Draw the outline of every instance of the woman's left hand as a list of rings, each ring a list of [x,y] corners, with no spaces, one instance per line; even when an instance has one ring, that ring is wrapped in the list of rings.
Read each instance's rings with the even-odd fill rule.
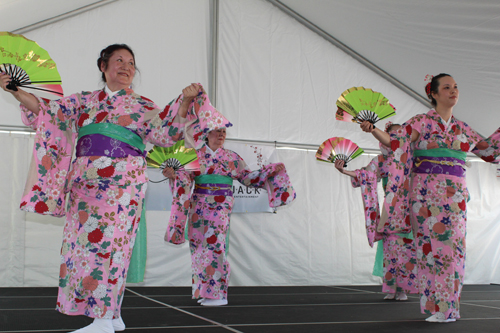
[[[278,163],[276,166],[274,171],[269,174],[268,178],[271,177],[273,177],[283,170],[285,170],[285,167],[283,163]]]
[[[183,101],[182,103],[190,104],[194,98],[198,95],[200,87],[198,84],[192,83],[192,84],[183,89],[182,94],[183,92]]]

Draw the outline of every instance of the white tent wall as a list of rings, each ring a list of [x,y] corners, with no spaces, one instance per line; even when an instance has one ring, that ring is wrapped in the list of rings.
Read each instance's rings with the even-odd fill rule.
[[[210,54],[211,41],[210,34],[210,2],[203,0],[150,0],[146,1],[130,0],[120,0],[23,34],[27,37],[36,41],[47,50],[57,64],[66,94],[87,90],[94,90],[103,87],[96,63],[100,50],[112,43],[127,43],[134,50],[140,73],[134,81],[134,91],[151,99],[161,108],[179,95],[184,87],[193,82],[201,82],[209,92]],[[14,140],[11,134],[0,133],[3,157],[10,161],[3,164],[0,176],[2,191],[0,230],[2,229],[0,265],[0,286],[53,286],[58,284],[59,256],[64,219],[25,214],[18,209],[32,145],[27,138]],[[2,93],[0,97],[0,109],[2,113],[2,125],[22,125],[18,103],[8,94]],[[166,217],[151,221],[150,229],[155,231],[154,222],[162,223],[165,227]],[[177,249],[173,249],[167,254],[173,258]],[[159,275],[168,275],[164,265]],[[182,280],[189,284],[189,277]]]
[[[366,148],[377,148],[372,136],[361,133],[355,125],[334,121],[335,100],[347,87],[363,85],[383,92],[397,108],[397,116],[391,121],[400,122],[426,110],[422,105],[264,0],[221,0],[219,18],[218,108],[236,125],[228,131],[228,138],[277,141],[318,145],[330,136],[346,136]],[[277,213],[232,214],[229,260],[232,268],[231,285],[339,285],[380,283],[371,273],[375,251],[368,246],[365,235],[361,194],[351,187],[349,178],[341,175],[329,164],[316,162],[313,151],[277,149],[278,160],[285,163],[297,193],[297,200],[289,206],[278,209]],[[100,87],[99,74],[94,66],[99,50],[111,43],[124,42],[133,47],[141,73],[135,83],[135,90],[162,106],[175,97],[186,84],[193,82],[210,83],[209,56],[209,2],[204,0],[150,1],[122,0],[25,34],[47,48],[58,65],[67,93]],[[0,133],[2,156],[12,159],[3,165],[0,180],[3,185],[0,230],[4,231],[0,237],[0,286],[56,286],[58,281],[60,244],[64,220],[19,212],[18,206],[32,145],[31,138]],[[470,191],[466,283],[500,283],[500,252],[497,247],[500,231],[499,182],[493,165],[475,161],[467,173]],[[148,258],[144,285],[190,286],[190,262],[188,245],[174,246],[162,241],[169,212],[149,211],[147,215],[148,231]],[[8,121],[2,124],[20,125],[18,106],[10,97],[0,93],[0,108]],[[366,165],[373,156],[363,155],[348,165],[353,169]],[[120,22],[131,22],[123,27]]]
[[[402,123],[415,114],[428,112],[424,106],[347,55],[267,2],[259,0],[220,0],[218,108],[235,124],[227,131],[231,137],[318,145],[331,136],[344,136],[366,148],[375,148],[379,146],[372,136],[363,134],[356,125],[335,121],[335,101],[344,90],[352,86],[365,86],[384,93],[397,108],[397,115],[389,120]],[[246,253],[245,263],[233,260],[234,271],[245,268],[246,274],[234,274],[232,279],[240,283],[249,284],[251,269],[258,272],[262,284],[270,285],[293,284],[358,284],[373,283],[374,278],[370,276],[373,251],[367,244],[363,226],[362,207],[359,190],[350,189],[347,177],[339,175],[331,165],[315,162],[313,154],[304,154],[289,150],[280,152],[281,161],[287,166],[298,195],[296,203],[278,212],[280,231],[273,238],[265,233],[274,234],[275,222],[266,215],[255,217],[248,215],[233,217],[232,225],[243,225],[250,230],[240,237],[235,230],[231,239],[248,243],[247,252],[253,247],[263,253],[258,260]],[[500,283],[500,254],[498,243],[500,229],[499,178],[495,177],[495,166],[480,162],[474,162],[467,175],[471,198],[468,216],[466,283]],[[351,163],[350,168],[362,167],[369,162],[369,158],[363,157]],[[250,224],[255,220],[259,221],[259,227]]]
[[[47,50],[56,63],[62,78],[65,95],[84,90],[93,90],[104,87],[97,66],[97,60],[102,49],[113,43],[127,43],[135,53],[137,66],[139,70],[134,81],[134,91],[151,99],[161,108],[179,95],[184,87],[193,82],[200,82],[210,92],[209,75],[211,65],[210,50],[211,42],[210,11],[209,0],[150,0],[146,1],[132,0],[120,0],[23,34],[28,38],[34,40]],[[0,107],[4,112],[1,125],[22,125],[19,115],[17,101],[7,94],[0,94]]]

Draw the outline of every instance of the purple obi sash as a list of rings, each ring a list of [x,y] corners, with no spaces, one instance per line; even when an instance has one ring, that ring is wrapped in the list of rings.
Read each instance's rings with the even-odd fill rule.
[[[225,184],[195,184],[195,188],[193,192],[195,194],[213,195],[218,196],[232,196],[233,194],[231,187],[231,185]]]
[[[87,156],[104,156],[121,158],[129,156],[143,156],[143,152],[136,148],[122,141],[100,134],[90,134],[82,137],[78,140],[76,148],[76,157]]]
[[[423,156],[419,156],[415,158],[413,165],[413,173],[434,174],[443,174],[455,176],[460,177],[465,177],[466,172],[465,167],[465,161],[456,158],[450,157],[441,157]]]

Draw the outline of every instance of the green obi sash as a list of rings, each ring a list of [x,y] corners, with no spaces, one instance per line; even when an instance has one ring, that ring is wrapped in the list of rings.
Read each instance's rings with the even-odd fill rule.
[[[133,283],[143,282],[145,273],[146,262],[147,258],[147,238],[146,215],[145,204],[144,202],[142,211],[141,216],[136,235],[135,244],[133,250],[127,275],[127,279],[126,282]]]
[[[382,183],[384,191],[385,192],[387,192],[386,189],[388,182],[388,177],[383,177],[382,179]]]
[[[233,182],[232,178],[228,176],[219,175],[215,174],[206,174],[198,176],[194,177],[195,183],[196,184],[224,184],[232,186]]]
[[[78,135],[78,139],[84,136],[94,134],[99,134],[119,140],[132,146],[144,151],[146,146],[144,143],[142,138],[138,135],[122,126],[110,123],[98,123],[96,124],[90,124],[79,129]]]
[[[383,277],[383,260],[384,256],[383,251],[383,240],[379,240],[378,242],[377,240],[377,249],[376,253],[374,266],[373,268],[372,275],[376,276]],[[396,234],[398,237],[410,239],[414,240],[412,231],[408,232],[410,233],[400,233]]]
[[[203,175],[197,176],[194,178],[195,182],[195,184],[223,184],[227,185],[232,186],[233,182],[232,178],[228,176],[219,175],[215,174],[205,174]],[[226,235],[226,256],[229,252],[229,244],[230,226],[230,222],[229,222]],[[185,236],[185,240],[189,241],[188,237],[188,233],[186,231]]]
[[[139,224],[136,235],[135,243],[132,254],[127,275],[127,282],[132,283],[143,282],[145,271],[147,256],[147,238],[146,217],[145,204],[143,200],[143,207]],[[122,126],[110,123],[98,123],[96,124],[90,124],[79,129],[78,138],[79,139],[84,136],[94,134],[99,134],[116,139],[130,145],[143,151],[146,146],[140,136]]]
[[[467,153],[462,151],[458,151],[446,148],[435,148],[437,149],[421,150],[414,150],[413,154],[415,158],[416,157],[424,156],[433,157],[449,157],[462,160],[462,161],[466,161]]]

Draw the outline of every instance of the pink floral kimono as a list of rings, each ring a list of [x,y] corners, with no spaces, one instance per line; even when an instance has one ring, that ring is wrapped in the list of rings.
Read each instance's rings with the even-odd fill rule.
[[[228,184],[207,184],[203,180],[200,184],[197,177],[203,177],[224,176],[228,179],[236,179],[246,186],[267,189],[270,207],[276,207],[288,204],[295,200],[296,194],[284,169],[274,176],[269,176],[275,169],[278,164],[270,164],[259,170],[250,171],[239,155],[232,151],[220,147],[214,153],[205,144],[197,153],[200,166],[200,172],[190,173],[183,171],[177,171],[175,182],[170,182],[174,194],[180,198],[173,201],[171,217],[165,239],[176,244],[184,242],[184,228],[186,224],[186,219],[189,213],[188,233],[192,262],[192,292],[193,298],[227,299],[230,269],[226,254],[226,236],[229,228],[230,218],[234,200],[232,192],[232,186]],[[192,195],[191,190],[196,181],[195,189]]]
[[[383,243],[377,246],[383,245],[383,271],[382,275],[383,281],[382,291],[385,293],[405,292],[406,294],[419,292],[416,279],[417,274],[415,253],[416,251],[413,239],[410,233],[396,233],[390,228],[385,228],[384,224],[380,223],[381,217],[380,218],[378,198],[377,182],[383,178],[388,176],[387,159],[390,155],[385,147],[381,145],[381,149],[384,154],[379,155],[372,160],[366,167],[354,171],[357,177],[351,179],[352,186],[361,188],[363,201],[365,210],[365,216],[367,236],[369,244],[373,247],[374,242],[381,240]],[[377,259],[374,264],[379,264]]]
[[[58,216],[66,215],[60,261],[60,271],[57,310],[68,315],[85,315],[90,317],[110,319],[119,317],[129,263],[142,210],[148,180],[145,159],[140,149],[136,151],[119,140],[111,137],[99,136],[89,139],[90,135],[83,137],[76,146],[76,159],[71,165],[71,158],[77,136],[95,124],[103,124],[108,127],[117,128],[142,144],[147,141],[162,146],[170,146],[182,138],[184,125],[176,114],[179,103],[179,99],[161,110],[151,101],[127,89],[120,91],[111,97],[103,90],[75,94],[56,101],[40,100],[40,111],[38,116],[23,108],[23,121],[36,130],[34,155],[21,206],[25,211]],[[69,191],[67,213],[65,198]]]
[[[412,118],[397,131],[391,134],[391,147],[393,154],[388,166],[390,171],[385,206],[389,213],[388,224],[399,220],[405,214],[411,214],[412,220],[416,224],[417,264],[421,311],[427,314],[438,314],[439,319],[460,318],[459,306],[464,276],[466,245],[465,239],[466,231],[466,208],[469,197],[465,176],[465,154],[477,146],[475,152],[493,161],[498,158],[499,150],[498,131],[485,141],[465,123],[452,117],[448,128],[435,110],[431,110],[426,114],[421,114]],[[410,141],[413,130],[420,134],[418,139],[414,144],[413,159],[408,158],[412,155]],[[412,173],[412,183],[409,189],[410,204],[406,202],[408,187],[405,182]],[[398,210],[389,211],[393,207]]]

